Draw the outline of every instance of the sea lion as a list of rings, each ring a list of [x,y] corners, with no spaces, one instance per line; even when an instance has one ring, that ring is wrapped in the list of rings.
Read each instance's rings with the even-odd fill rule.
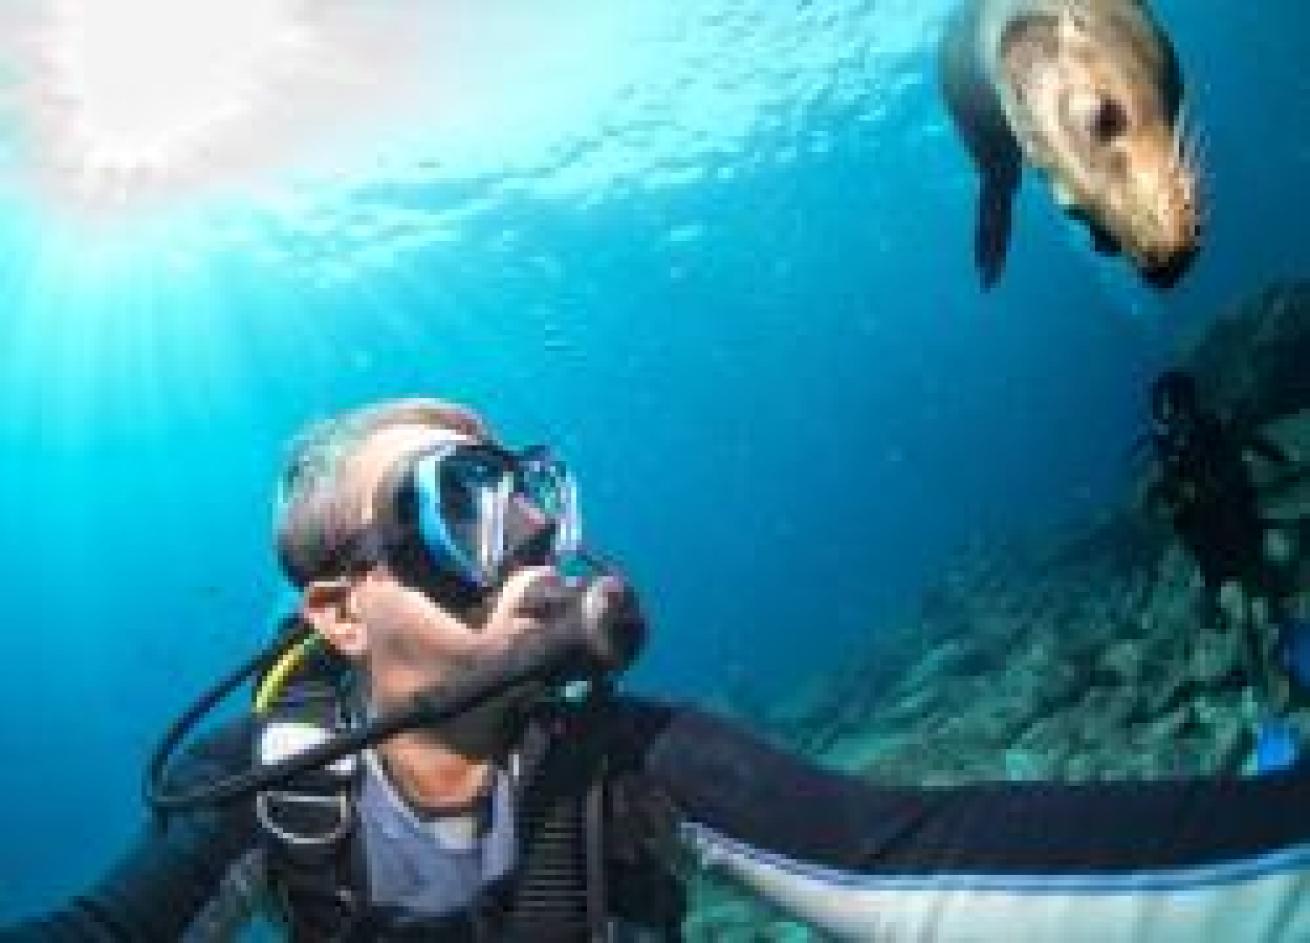
[[[1142,0],[966,0],[950,21],[940,48],[941,83],[951,115],[983,178],[974,252],[985,288],[1000,278],[1010,237],[1012,207],[1024,160],[1046,174],[1056,200],[1067,213],[1089,226],[1097,251],[1126,254],[1148,282],[1164,289],[1183,276],[1200,246],[1199,156],[1183,125],[1181,72],[1171,44]]]

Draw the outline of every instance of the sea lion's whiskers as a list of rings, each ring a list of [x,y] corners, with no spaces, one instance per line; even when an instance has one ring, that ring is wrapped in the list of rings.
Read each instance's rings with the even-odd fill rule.
[[[1209,164],[1211,152],[1211,138],[1204,128],[1198,128],[1197,134],[1198,156],[1200,164],[1199,168],[1203,173]]]
[[[1206,146],[1201,132],[1195,126],[1187,129],[1183,142],[1179,166],[1182,171],[1191,177],[1200,177],[1204,175],[1204,169],[1206,165]]]
[[[1198,131],[1192,142],[1192,170],[1197,177],[1204,176],[1208,161],[1209,147],[1208,142],[1204,135]]]

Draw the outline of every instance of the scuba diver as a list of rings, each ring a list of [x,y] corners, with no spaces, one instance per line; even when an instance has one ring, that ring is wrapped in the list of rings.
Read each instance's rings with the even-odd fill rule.
[[[357,410],[312,428],[293,449],[284,480],[276,530],[280,561],[298,591],[298,607],[271,648],[214,687],[168,731],[147,772],[147,795],[155,811],[138,843],[103,879],[56,911],[0,933],[3,943],[212,940],[232,939],[257,907],[272,912],[292,941],[664,941],[680,939],[688,869],[698,863],[736,879],[787,913],[840,940],[1094,941],[1305,940],[1310,931],[1310,768],[1249,780],[1202,779],[1085,784],[995,783],[952,788],[888,788],[806,763],[711,715],[622,693],[615,677],[635,658],[647,630],[633,589],[618,571],[582,546],[577,488],[566,467],[543,448],[508,451],[470,411],[431,400],[403,400]],[[251,712],[189,738],[201,717],[249,676],[256,690]]]
[[[1257,457],[1282,466],[1294,465],[1292,457],[1265,436],[1244,432],[1202,407],[1195,378],[1184,372],[1170,369],[1155,380],[1150,391],[1151,433],[1156,468],[1147,493],[1148,505],[1164,515],[1198,567],[1205,587],[1207,608],[1211,622],[1221,613],[1243,633],[1251,680],[1267,700],[1276,684],[1263,636],[1271,619],[1279,615],[1268,610],[1279,605],[1285,591],[1267,551],[1272,531],[1262,519],[1248,457]]]
[[[1291,466],[1294,460],[1274,442],[1257,433],[1243,433],[1202,407],[1194,377],[1174,369],[1159,376],[1151,388],[1152,441],[1158,466],[1151,499],[1169,515],[1181,540],[1195,559],[1207,588],[1217,594],[1225,583],[1237,582],[1252,596],[1266,596],[1273,588],[1265,551],[1267,527],[1260,516],[1256,490],[1246,459],[1250,454],[1283,466]]]

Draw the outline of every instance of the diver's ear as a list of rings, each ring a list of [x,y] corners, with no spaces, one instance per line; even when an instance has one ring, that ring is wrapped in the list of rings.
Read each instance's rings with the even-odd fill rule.
[[[359,615],[355,597],[356,581],[348,579],[314,580],[302,590],[301,615],[305,621],[340,654],[351,660],[362,656],[368,644],[367,627]]]

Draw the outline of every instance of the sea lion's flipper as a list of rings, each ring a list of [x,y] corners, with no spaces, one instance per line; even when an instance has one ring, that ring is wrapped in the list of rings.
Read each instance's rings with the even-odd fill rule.
[[[1000,277],[1006,260],[1012,229],[1012,213],[1015,196],[1015,188],[993,175],[987,174],[983,177],[979,201],[977,224],[975,239],[975,259],[984,289],[990,289]]]
[[[1011,233],[1012,209],[1021,174],[1022,155],[992,83],[979,61],[977,38],[979,2],[969,0],[949,21],[940,49],[939,61],[942,90],[948,109],[982,179],[975,239],[975,259],[985,288],[993,285],[1003,269]]]

